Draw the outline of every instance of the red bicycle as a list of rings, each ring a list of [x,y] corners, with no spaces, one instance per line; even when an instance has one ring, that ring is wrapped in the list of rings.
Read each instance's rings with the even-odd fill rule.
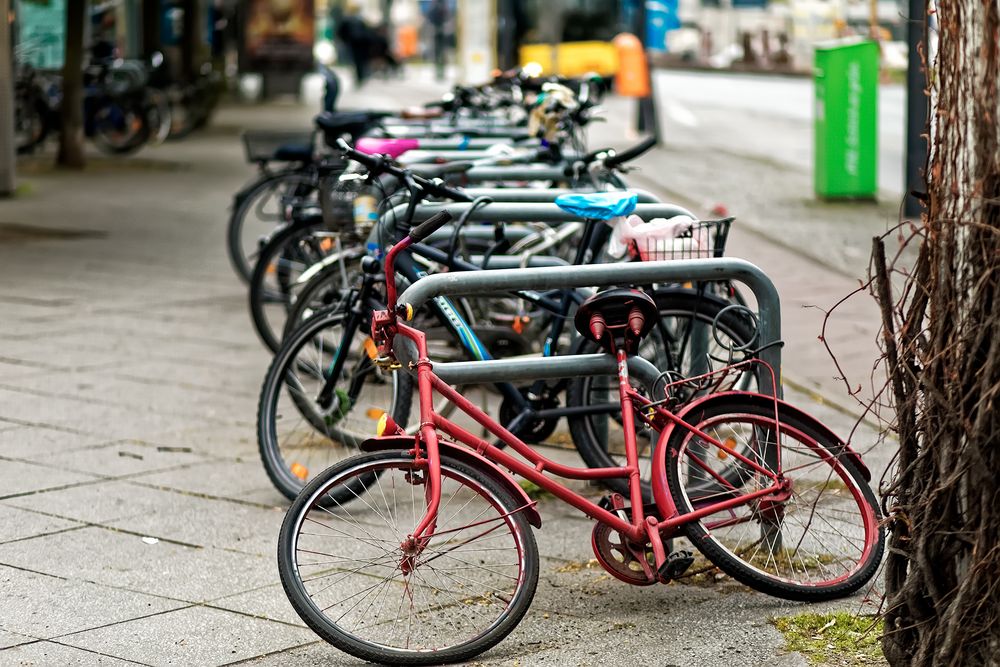
[[[532,530],[542,524],[536,507],[507,470],[532,482],[595,520],[591,541],[598,562],[616,578],[634,585],[665,583],[682,574],[694,559],[689,551],[669,549],[682,536],[725,573],[759,591],[791,600],[820,601],[849,595],[870,580],[880,564],[885,539],[868,472],[859,456],[820,422],[770,395],[722,389],[727,370],[771,369],[757,361],[747,361],[720,372],[667,385],[658,401],[638,393],[629,382],[627,361],[658,316],[655,303],[640,290],[615,289],[596,294],[581,305],[574,320],[579,332],[616,356],[626,455],[625,466],[594,469],[561,465],[536,452],[435,375],[423,332],[406,324],[412,309],[397,302],[393,266],[395,255],[443,222],[432,218],[390,249],[385,262],[388,310],[377,313],[371,325],[380,364],[394,365],[393,342],[412,341],[416,348],[420,414],[419,433],[408,436],[386,417],[378,436],[361,446],[367,452],[329,468],[304,488],[287,513],[279,536],[278,559],[283,586],[298,615],[323,639],[358,658],[381,663],[413,665],[465,661],[495,645],[517,626],[531,604],[539,572],[539,556]],[[654,455],[652,478],[655,504],[643,505],[635,433],[636,419],[661,433]],[[614,494],[596,504],[552,477],[582,480],[625,478],[630,497]],[[502,450],[435,412],[433,394],[437,392],[508,446]],[[678,390],[694,385],[699,397],[678,407]]]

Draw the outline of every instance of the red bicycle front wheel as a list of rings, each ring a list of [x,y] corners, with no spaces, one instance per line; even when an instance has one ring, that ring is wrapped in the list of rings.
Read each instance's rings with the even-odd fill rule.
[[[781,473],[791,484],[784,494],[765,496],[725,510],[716,511],[684,525],[687,536],[704,555],[728,575],[757,590],[778,597],[800,601],[821,601],[847,596],[865,585],[877,572],[884,550],[885,539],[876,497],[861,472],[846,453],[843,444],[830,437],[820,423],[803,414],[779,405],[776,423],[774,402],[750,395],[730,394],[707,400],[684,416],[686,422],[726,446],[720,446],[678,425],[670,432],[666,446],[666,473],[669,490],[679,513],[685,515],[714,502],[746,495],[773,485],[773,480],[729,452],[735,450],[764,469],[773,470],[764,460],[765,447],[779,447]],[[690,489],[704,489],[706,478],[725,479],[714,494],[694,493]]]
[[[278,557],[280,576],[289,600],[302,619],[326,641],[356,657],[381,664],[424,665],[468,660],[499,642],[516,627],[530,605],[537,584],[539,559],[537,547],[521,503],[492,478],[467,465],[441,457],[441,504],[432,535],[418,550],[403,545],[426,509],[427,473],[404,451],[360,455],[329,468],[307,485],[288,511],[279,536]]]

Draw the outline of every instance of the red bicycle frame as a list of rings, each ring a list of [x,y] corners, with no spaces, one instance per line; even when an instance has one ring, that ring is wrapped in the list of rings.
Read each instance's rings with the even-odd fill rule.
[[[394,310],[378,312],[373,319],[372,332],[383,357],[390,357],[393,337],[400,335],[415,342],[419,358],[414,365],[418,381],[420,424],[412,452],[418,465],[425,466],[427,471],[427,510],[407,541],[418,544],[432,538],[441,496],[439,432],[472,449],[486,459],[530,481],[596,520],[607,524],[633,542],[651,544],[658,567],[667,561],[661,535],[671,536],[680,525],[767,496],[785,491],[786,484],[780,475],[760,465],[733,448],[701,431],[661,405],[651,402],[633,389],[629,382],[626,353],[620,349],[617,354],[618,385],[622,408],[622,424],[625,440],[626,466],[604,468],[581,468],[560,464],[543,456],[505,428],[434,374],[423,332],[401,323]],[[667,507],[658,507],[661,519],[644,515],[635,430],[635,415],[637,411],[643,421],[665,431],[664,438],[678,425],[737,459],[753,471],[774,483],[765,488],[697,507],[693,512],[679,516],[673,500],[667,497]],[[631,522],[627,521],[551,478],[546,473],[567,479],[592,480],[627,478],[631,505]],[[435,412],[433,397],[436,391],[508,446],[519,458],[495,446]],[[692,454],[692,461],[721,483],[730,484]],[[391,261],[401,242],[390,251],[387,263],[391,268]],[[426,457],[421,449],[421,442],[426,450]]]

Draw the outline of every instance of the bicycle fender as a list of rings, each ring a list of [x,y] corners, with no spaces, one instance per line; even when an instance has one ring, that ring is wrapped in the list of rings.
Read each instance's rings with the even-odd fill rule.
[[[790,414],[814,425],[826,437],[840,446],[844,456],[856,466],[866,482],[871,482],[871,473],[860,454],[838,436],[827,426],[798,407],[779,399],[778,404]],[[673,506],[666,480],[665,472],[667,443],[677,424],[671,423],[662,433],[654,451],[653,470],[662,470],[665,474],[652,474],[652,488],[655,501],[662,508]],[[709,401],[736,395],[741,396],[749,396],[763,405],[772,406],[775,400],[769,396],[744,392],[721,392],[704,396],[693,401],[678,412],[677,416],[682,418],[696,408]]]
[[[513,498],[521,500],[524,507],[523,511],[530,525],[536,528],[541,528],[541,518],[536,507],[536,502],[531,499],[523,488],[507,473],[496,464],[473,450],[459,444],[439,438],[438,448],[441,455],[450,457],[468,465],[487,475],[508,491]],[[393,450],[405,450],[412,451],[416,436],[400,435],[392,435],[367,439],[360,444],[360,449],[365,452]]]

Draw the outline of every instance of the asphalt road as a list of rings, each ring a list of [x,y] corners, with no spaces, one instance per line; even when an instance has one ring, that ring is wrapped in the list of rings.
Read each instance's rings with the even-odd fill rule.
[[[746,157],[757,157],[811,170],[813,162],[813,84],[810,78],[757,75],[743,73],[685,72],[660,70],[655,73],[655,85],[662,132],[668,143],[695,148],[699,151],[720,150]],[[879,186],[882,191],[894,194],[903,192],[905,113],[905,89],[899,85],[881,85],[879,91]]]

